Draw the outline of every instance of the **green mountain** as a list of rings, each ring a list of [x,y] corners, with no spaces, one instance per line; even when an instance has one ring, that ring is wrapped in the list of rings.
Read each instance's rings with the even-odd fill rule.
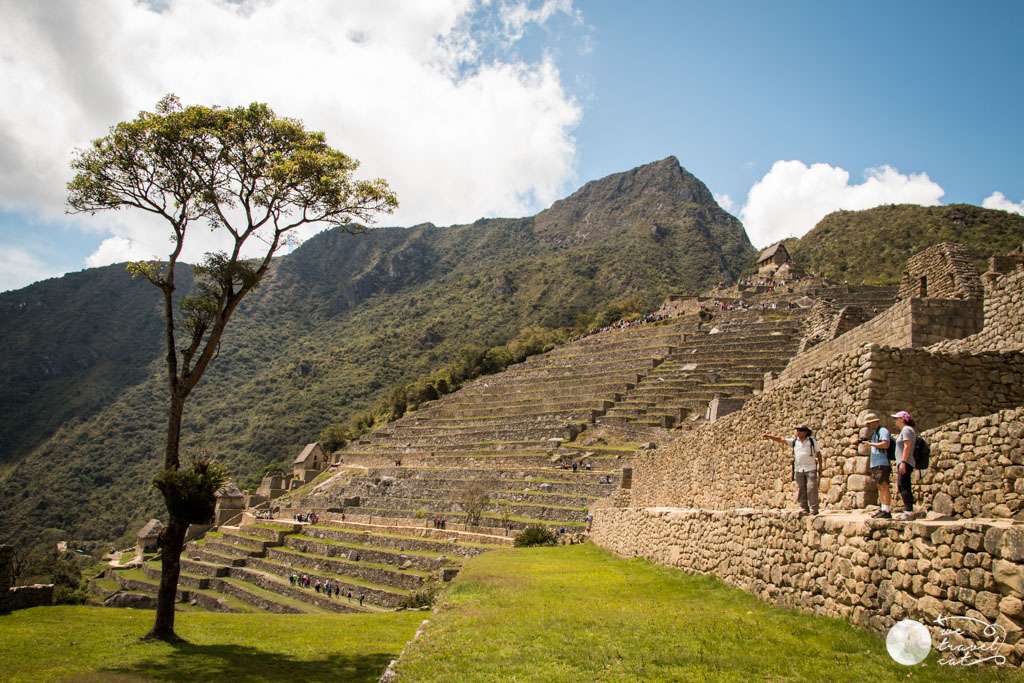
[[[985,273],[989,257],[1007,253],[1024,243],[1024,216],[965,204],[955,204],[946,206],[888,205],[860,211],[840,211],[829,214],[801,239],[787,242],[787,248],[794,260],[809,272],[824,274],[834,279],[873,284],[898,284],[906,260],[916,252],[940,242],[956,242],[964,244],[973,257],[979,272]]]
[[[268,276],[233,318],[219,355],[186,406],[186,448],[207,448],[242,478],[270,462],[290,459],[328,423],[341,422],[372,405],[389,387],[412,380],[454,360],[461,346],[502,344],[526,326],[561,327],[627,296],[639,295],[656,307],[667,294],[700,288],[735,276],[754,252],[740,223],[717,206],[706,187],[671,158],[592,182],[533,218],[480,220],[470,225],[375,229],[357,237],[330,230],[311,239],[293,253],[277,260]],[[120,265],[77,273],[0,295],[0,342],[7,351],[0,372],[0,529],[14,540],[30,539],[49,527],[76,539],[112,539],[135,529],[163,506],[148,486],[160,464],[167,397],[160,351],[160,317],[155,287],[131,280]]]

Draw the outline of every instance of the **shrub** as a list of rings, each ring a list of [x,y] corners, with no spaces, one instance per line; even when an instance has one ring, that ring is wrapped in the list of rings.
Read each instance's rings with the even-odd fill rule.
[[[410,594],[401,600],[398,608],[415,609],[426,606],[431,606],[434,604],[438,590],[437,585],[430,585]]]
[[[547,527],[542,525],[535,524],[528,526],[520,533],[514,537],[514,547],[522,547],[555,545],[557,541],[556,534]]]

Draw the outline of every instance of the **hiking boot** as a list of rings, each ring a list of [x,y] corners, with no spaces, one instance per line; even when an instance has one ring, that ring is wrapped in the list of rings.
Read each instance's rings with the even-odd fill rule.
[[[902,521],[911,521],[915,519],[914,513],[909,511],[903,513],[897,517],[897,520]]]
[[[871,518],[876,519],[890,519],[893,517],[889,511],[880,510],[871,516]]]

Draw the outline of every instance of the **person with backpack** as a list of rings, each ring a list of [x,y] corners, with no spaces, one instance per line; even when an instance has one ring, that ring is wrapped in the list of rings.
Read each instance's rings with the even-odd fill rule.
[[[918,437],[914,427],[914,423],[908,412],[900,411],[890,416],[896,420],[896,426],[899,432],[895,439],[896,449],[896,461],[898,469],[897,487],[904,504],[905,510],[897,519],[903,521],[909,521],[914,519],[914,499],[911,487],[911,475],[917,465],[916,454]]]
[[[818,481],[822,467],[821,452],[814,440],[810,429],[805,425],[801,425],[795,428],[795,438],[786,439],[768,434],[762,434],[762,438],[768,439],[788,446],[793,452],[793,476],[798,488],[798,502],[804,514],[818,514],[819,510]]]
[[[878,487],[880,502],[880,510],[874,514],[871,518],[882,519],[891,519],[891,497],[890,484],[892,469],[890,458],[890,454],[896,452],[889,447],[892,443],[891,435],[887,429],[881,426],[878,416],[873,413],[869,413],[863,418],[861,425],[872,431],[869,437],[859,439],[870,447],[870,463],[871,475]]]

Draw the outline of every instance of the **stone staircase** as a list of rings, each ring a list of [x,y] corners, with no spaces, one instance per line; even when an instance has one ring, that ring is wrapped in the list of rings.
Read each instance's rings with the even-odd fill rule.
[[[798,349],[803,331],[803,320],[800,315],[776,320],[762,320],[759,315],[750,312],[745,319],[733,315],[728,322],[710,323],[701,330],[685,334],[680,342],[654,371],[648,374],[600,417],[596,421],[601,425],[632,427],[633,434],[643,430],[671,429],[690,419],[701,419],[713,398],[747,398],[762,390],[764,373],[781,371]]]

